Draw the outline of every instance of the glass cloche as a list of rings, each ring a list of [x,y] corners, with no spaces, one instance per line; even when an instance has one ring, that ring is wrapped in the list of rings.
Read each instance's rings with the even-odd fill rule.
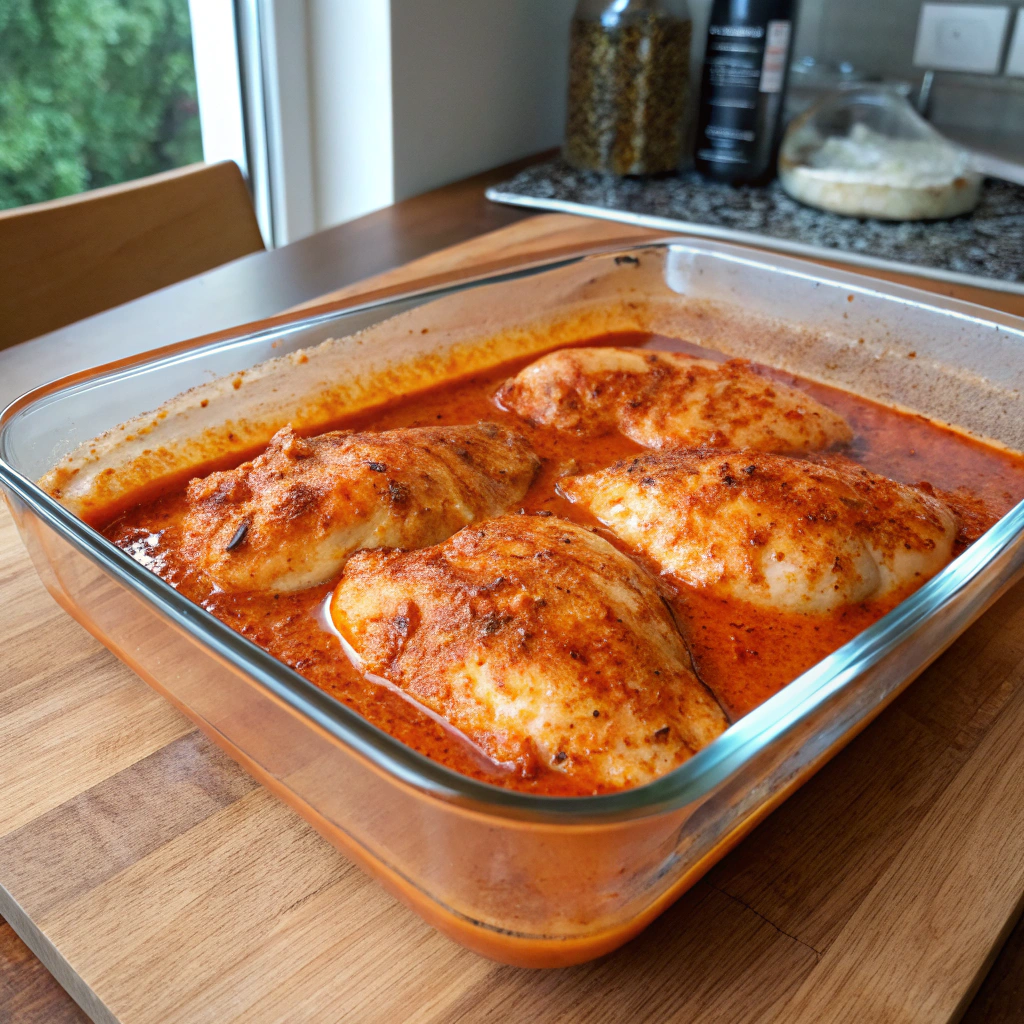
[[[805,204],[845,215],[899,221],[949,218],[972,211],[979,200],[982,178],[972,167],[970,154],[941,135],[915,111],[906,98],[895,91],[878,85],[844,89],[829,95],[792,122],[783,141],[779,162],[779,180],[788,194]]]

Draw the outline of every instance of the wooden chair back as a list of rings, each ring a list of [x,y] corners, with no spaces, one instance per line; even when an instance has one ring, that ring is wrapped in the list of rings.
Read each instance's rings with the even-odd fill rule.
[[[199,164],[74,196],[0,212],[0,349],[37,336],[264,248],[248,190],[237,164],[229,161],[210,165]]]

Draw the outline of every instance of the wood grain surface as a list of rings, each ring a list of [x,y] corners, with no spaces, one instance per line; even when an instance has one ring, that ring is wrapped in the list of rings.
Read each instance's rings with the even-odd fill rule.
[[[559,971],[535,972],[494,965],[442,938],[382,891],[251,779],[58,608],[42,589],[5,511],[0,518],[0,647],[6,662],[0,681],[0,911],[95,1021],[230,1021],[563,1021],[940,1022],[957,1020],[1015,920],[1024,883],[1024,746],[1024,585],[1011,590],[885,713],[640,937],[599,962]],[[616,238],[622,226],[540,216],[405,270],[411,276],[459,272],[468,261],[515,259],[521,252],[597,241],[597,225]],[[35,1011],[22,989],[19,1024]],[[1016,298],[993,292],[993,305]]]

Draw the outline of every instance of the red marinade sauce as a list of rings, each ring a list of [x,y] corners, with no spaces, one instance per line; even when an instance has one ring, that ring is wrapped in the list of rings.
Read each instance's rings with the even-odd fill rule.
[[[201,606],[377,726],[423,754],[467,776],[537,794],[582,795],[594,792],[592,784],[543,767],[532,779],[513,777],[486,759],[476,747],[395,692],[362,676],[346,657],[336,636],[324,626],[322,608],[336,581],[293,594],[224,593],[186,563],[180,552],[180,524],[186,508],[184,486],[129,509],[105,527],[104,534]],[[737,600],[715,597],[663,576],[663,583],[692,654],[696,670],[735,721],[892,609],[896,600],[864,602],[829,617],[770,611]],[[804,391],[848,419],[856,439],[846,453],[870,470],[913,485],[925,481],[949,502],[964,523],[956,554],[1024,497],[1024,458],[932,422],[921,416],[900,412],[846,392],[761,366],[755,369]],[[499,407],[493,398],[499,386],[536,357],[531,357],[398,399],[324,428],[360,430],[493,421],[525,434],[542,460],[542,469],[521,505],[529,512],[544,509],[599,531],[621,549],[637,557],[582,509],[556,494],[556,481],[568,470],[585,474],[643,450],[621,434],[582,438],[528,423]],[[620,334],[587,339],[580,345],[640,346],[718,359],[725,357],[672,338],[642,334]]]

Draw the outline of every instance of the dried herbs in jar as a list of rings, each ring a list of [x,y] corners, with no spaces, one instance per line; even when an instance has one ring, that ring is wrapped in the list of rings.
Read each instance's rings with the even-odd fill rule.
[[[665,0],[579,0],[571,27],[566,159],[577,168],[610,172],[619,175],[644,175],[677,170],[683,154],[684,118],[687,110],[692,26],[684,0],[675,0],[670,11]]]

